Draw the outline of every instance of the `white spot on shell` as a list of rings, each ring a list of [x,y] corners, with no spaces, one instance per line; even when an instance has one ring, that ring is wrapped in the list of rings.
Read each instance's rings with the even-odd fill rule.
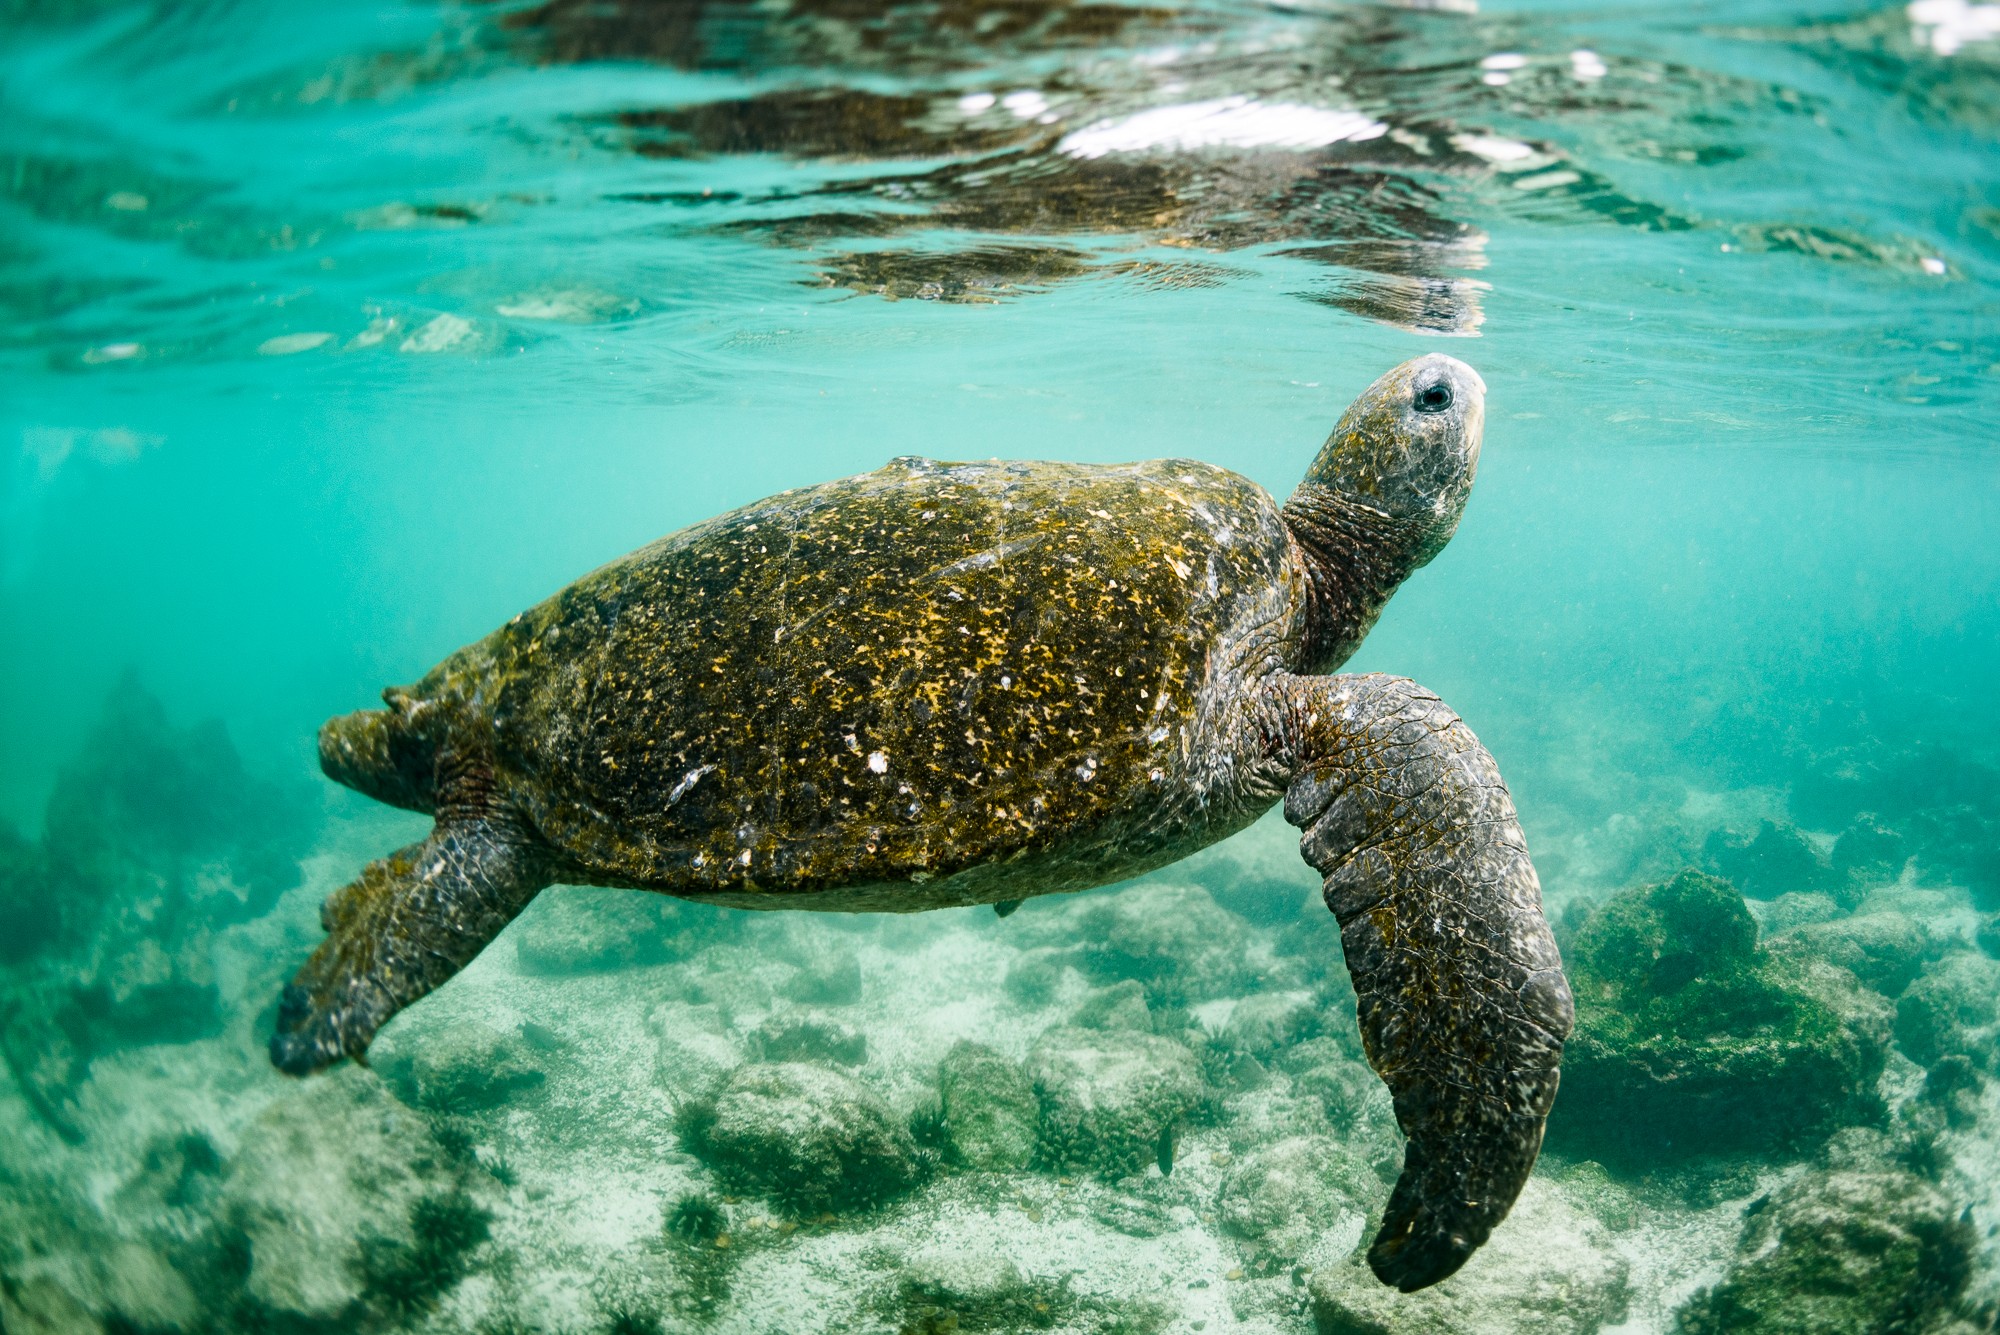
[[[888,768],[888,757],[886,753],[880,750],[870,753],[867,759],[867,764],[870,771],[876,774],[885,774]]]

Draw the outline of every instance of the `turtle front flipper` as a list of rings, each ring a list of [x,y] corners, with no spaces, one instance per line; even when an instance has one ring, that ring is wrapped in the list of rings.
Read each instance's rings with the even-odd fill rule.
[[[1513,804],[1490,754],[1446,704],[1411,680],[1379,675],[1315,677],[1282,675],[1270,685],[1271,727],[1292,779],[1285,803],[1286,820],[1302,829],[1301,853],[1324,877],[1324,897],[1339,922],[1368,1058],[1389,1088],[1407,1143],[1405,1164],[1367,1258],[1377,1278],[1408,1293],[1454,1274],[1512,1207],[1538,1155],[1575,1011]]]
[[[446,981],[475,956],[553,879],[548,860],[530,835],[505,816],[453,814],[441,820],[428,839],[368,865],[356,880],[326,899],[320,915],[328,935],[283,993],[270,1050],[273,1063],[288,1074],[305,1075],[347,1057],[360,1058],[381,1026],[395,1014]]]

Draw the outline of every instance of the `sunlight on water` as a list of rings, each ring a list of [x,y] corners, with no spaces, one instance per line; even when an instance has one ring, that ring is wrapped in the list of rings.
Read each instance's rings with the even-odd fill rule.
[[[0,1329],[67,1331],[1987,1331],[2000,1319],[2000,747],[2000,471],[2000,5],[1954,0],[1879,5],[1025,0],[599,0],[282,7],[255,0],[0,0],[0,605],[13,647],[0,668]],[[1465,359],[1489,386],[1480,481],[1456,538],[1399,593],[1351,667],[1415,676],[1479,732],[1512,788],[1580,1008],[1544,1156],[1513,1216],[1456,1279],[1405,1298],[1360,1264],[1403,1154],[1389,1097],[1365,1064],[1337,929],[1277,817],[1125,890],[903,917],[739,913],[627,891],[549,890],[469,969],[385,1029],[366,1066],[292,1082],[265,1058],[281,986],[320,938],[320,899],[427,826],[321,779],[314,733],[603,563],[689,523],[894,459],[1206,460],[1287,495],[1346,405],[1383,370],[1431,350]]]

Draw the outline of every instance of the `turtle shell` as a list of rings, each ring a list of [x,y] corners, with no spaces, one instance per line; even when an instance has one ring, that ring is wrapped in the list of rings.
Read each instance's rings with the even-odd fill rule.
[[[1183,854],[1219,835],[1185,813],[1225,648],[1250,624],[1295,639],[1303,605],[1299,561],[1270,495],[1240,475],[1184,459],[1111,466],[900,459],[873,473],[781,494],[669,536],[592,573],[439,666],[416,693],[452,697],[487,724],[499,784],[583,878],[755,904],[775,895],[840,892],[826,907],[912,909],[1019,897],[1029,876],[1035,892],[1102,883]]]

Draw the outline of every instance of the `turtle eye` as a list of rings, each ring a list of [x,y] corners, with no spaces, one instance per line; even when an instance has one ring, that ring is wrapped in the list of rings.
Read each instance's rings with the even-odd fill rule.
[[[1446,384],[1440,383],[1421,390],[1415,397],[1414,404],[1417,411],[1425,413],[1437,413],[1445,411],[1452,405],[1453,397],[1450,387]]]

